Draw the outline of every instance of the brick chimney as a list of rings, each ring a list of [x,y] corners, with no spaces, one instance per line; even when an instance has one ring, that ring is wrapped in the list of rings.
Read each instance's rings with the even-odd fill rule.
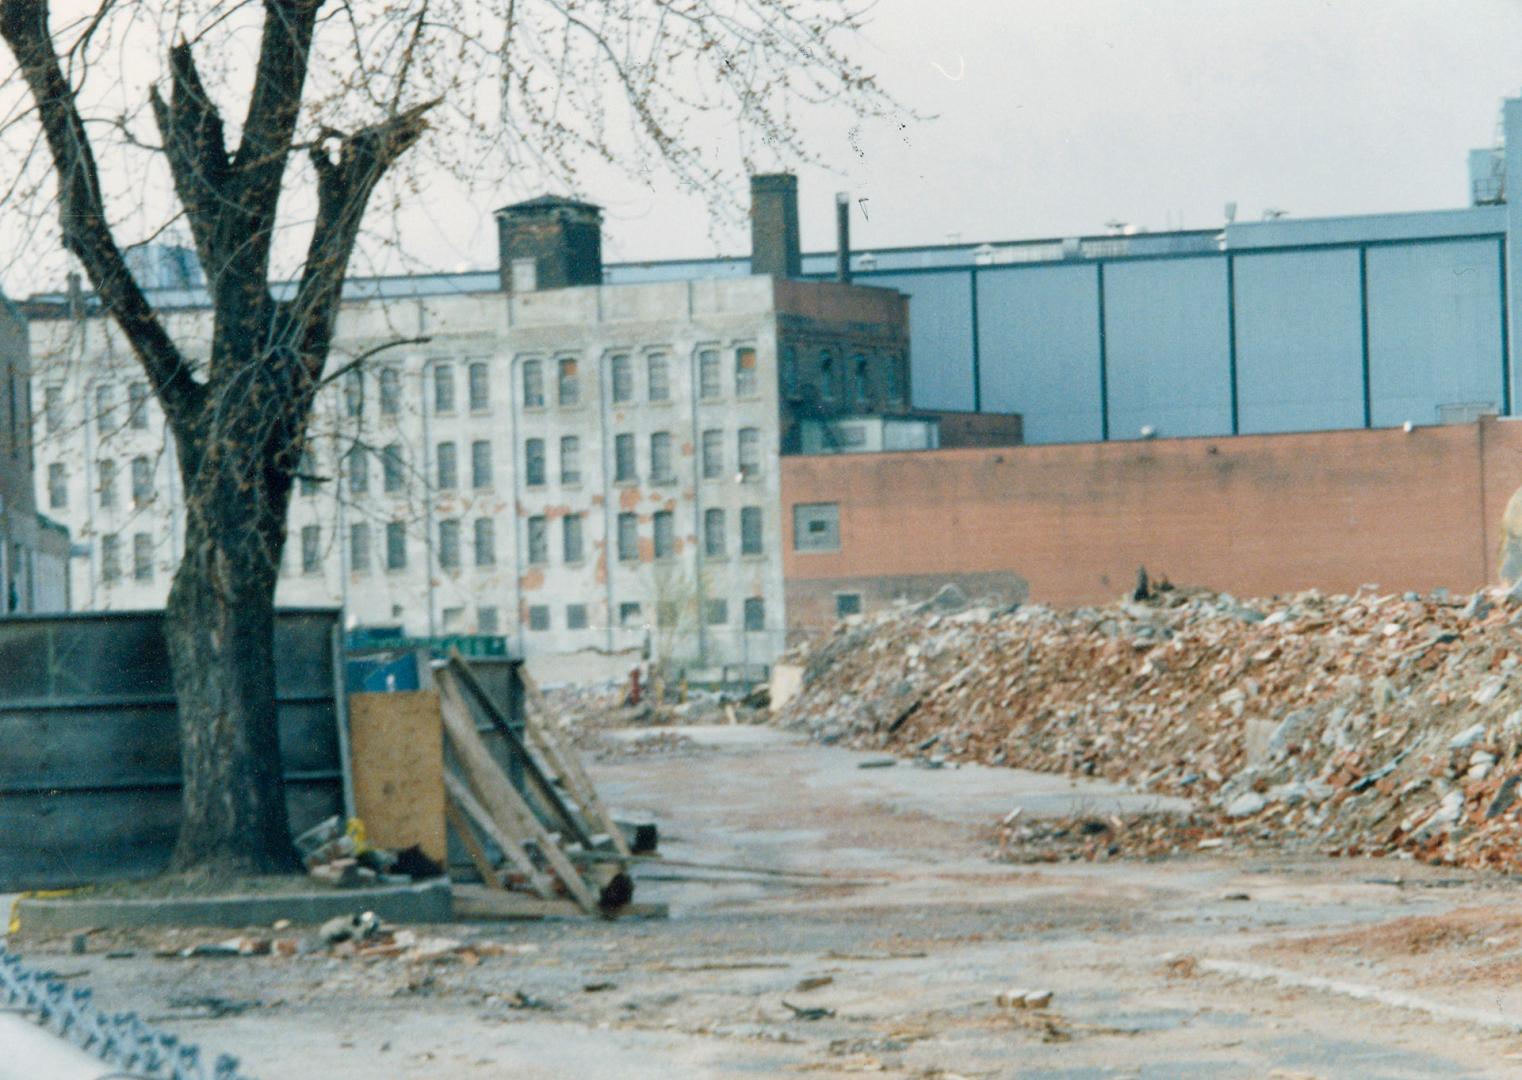
[[[798,277],[802,271],[798,217],[797,178],[793,174],[782,173],[751,176],[751,226],[752,240],[751,273],[783,277]]]
[[[503,291],[514,293],[602,283],[601,242],[601,208],[584,202],[548,195],[500,208],[495,213],[498,225],[500,278]]]

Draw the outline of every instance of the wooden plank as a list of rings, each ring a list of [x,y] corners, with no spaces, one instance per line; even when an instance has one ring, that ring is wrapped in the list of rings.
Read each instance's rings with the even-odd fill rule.
[[[561,828],[584,847],[591,848],[594,842],[583,823],[569,810],[561,796],[516,731],[511,728],[462,661],[458,667],[452,665],[436,673],[436,682],[441,689],[458,684],[465,686],[483,712],[507,742],[509,749],[523,761],[525,784],[543,805],[554,826]],[[473,712],[462,693],[459,698],[467,716],[472,716]]]
[[[505,857],[519,870],[534,891],[547,898],[554,898],[557,894],[551,880],[539,870],[523,848],[523,842],[510,830],[504,830],[492,816],[476,799],[464,782],[451,774],[446,774],[445,779],[451,806],[467,823],[478,828],[502,850]]]
[[[578,799],[587,815],[600,824],[608,834],[618,852],[626,857],[632,854],[624,834],[601,799],[594,784],[586,773],[575,750],[562,742],[551,721],[552,712],[545,698],[525,666],[519,664],[517,673],[531,709],[526,710],[526,723],[568,785],[578,792]]]
[[[446,819],[465,849],[472,863],[488,887],[499,890],[506,888],[506,883],[493,865],[468,818],[457,802],[450,800],[446,802]]]
[[[348,703],[355,811],[365,826],[367,841],[378,847],[399,850],[415,846],[442,867],[447,859],[442,731],[437,693],[427,692],[359,693],[350,695]]]
[[[599,825],[606,831],[615,847],[623,855],[630,854],[626,839],[601,801],[573,751],[565,751],[546,723],[549,716],[548,706],[532,679],[520,664],[517,674],[531,708],[525,710],[525,731],[543,754],[549,767],[561,781],[587,821]],[[517,738],[460,653],[456,649],[451,651],[448,671],[472,697],[498,730],[514,744]],[[588,836],[583,842],[590,849],[592,845]]]
[[[531,808],[498,767],[476,730],[473,718],[452,680],[440,680],[440,687],[445,733],[464,771],[470,786],[479,797],[491,819],[509,837],[534,841],[543,857],[582,907],[589,912],[597,909],[597,898],[556,841],[543,827]]]

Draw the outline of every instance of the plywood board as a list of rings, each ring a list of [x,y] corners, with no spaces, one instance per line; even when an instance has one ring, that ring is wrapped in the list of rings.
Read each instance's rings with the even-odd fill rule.
[[[438,694],[433,691],[352,694],[349,698],[350,741],[356,812],[364,824],[368,841],[379,848],[400,849],[418,845],[425,855],[443,865],[447,859],[442,725]]]

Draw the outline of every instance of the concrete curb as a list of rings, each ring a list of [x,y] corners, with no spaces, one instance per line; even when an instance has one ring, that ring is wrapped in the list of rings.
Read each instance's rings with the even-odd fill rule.
[[[385,921],[404,923],[450,922],[454,911],[450,881],[442,879],[408,885],[269,895],[240,895],[151,899],[117,899],[82,897],[18,900],[16,909],[22,934],[47,934],[94,928],[131,928],[173,926],[206,926],[236,928],[271,924],[285,918],[296,924],[313,924],[357,912],[370,911]]]

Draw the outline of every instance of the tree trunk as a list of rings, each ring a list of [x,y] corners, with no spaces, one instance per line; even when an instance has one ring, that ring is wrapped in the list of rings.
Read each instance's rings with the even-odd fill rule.
[[[237,464],[248,465],[253,455],[212,455],[202,460],[198,471],[185,466],[187,498],[186,550],[174,578],[166,610],[165,629],[177,698],[183,784],[183,819],[171,866],[178,870],[193,868],[216,876],[292,872],[301,868],[291,838],[283,783],[275,704],[274,597],[289,485],[277,483],[278,492],[249,493],[247,481],[236,483]],[[253,476],[267,479],[272,469],[256,468]]]

